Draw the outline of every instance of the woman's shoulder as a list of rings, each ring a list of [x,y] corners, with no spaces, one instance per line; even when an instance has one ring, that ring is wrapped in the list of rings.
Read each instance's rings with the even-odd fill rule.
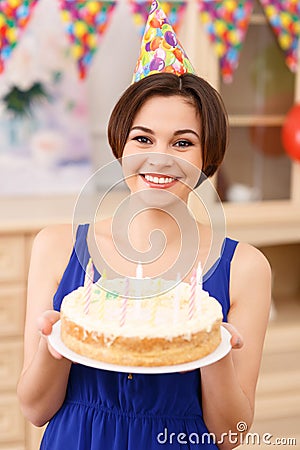
[[[231,269],[231,285],[236,294],[238,295],[246,289],[253,292],[257,289],[259,289],[263,286],[269,286],[271,282],[271,267],[269,262],[263,253],[257,248],[250,244],[243,242],[239,242],[237,246],[232,260]]]
[[[56,247],[57,245],[61,248],[67,247],[73,244],[73,228],[72,224],[56,224],[54,225],[49,225],[39,231],[35,237],[34,241],[34,245],[40,247],[50,247],[50,250],[54,246]]]
[[[72,224],[59,224],[55,225],[49,225],[39,231],[34,239],[32,251],[32,260],[39,262],[43,262],[43,265],[54,270],[58,279],[60,279],[63,271],[67,264],[71,254],[75,240],[74,230]]]
[[[252,245],[248,243],[244,242],[237,242],[235,253],[233,259],[233,264],[240,266],[244,270],[248,270],[251,268],[258,270],[264,269],[265,270],[270,270],[270,265],[267,259],[263,253],[259,249]]]

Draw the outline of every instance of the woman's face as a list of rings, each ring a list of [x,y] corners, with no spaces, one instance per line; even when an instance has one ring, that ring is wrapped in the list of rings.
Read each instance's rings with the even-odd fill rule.
[[[122,165],[126,182],[132,193],[146,190],[149,199],[150,191],[157,198],[158,193],[168,192],[187,202],[188,195],[198,181],[202,167],[201,138],[200,118],[195,107],[185,99],[179,96],[166,97],[160,96],[155,96],[146,101],[135,117],[123,152]]]

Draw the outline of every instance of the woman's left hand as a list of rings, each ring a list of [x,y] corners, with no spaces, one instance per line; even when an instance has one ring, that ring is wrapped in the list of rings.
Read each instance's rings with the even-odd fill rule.
[[[243,337],[241,335],[233,325],[229,323],[223,321],[222,326],[225,328],[230,332],[231,336],[231,345],[233,349],[239,349],[243,347],[244,343]]]

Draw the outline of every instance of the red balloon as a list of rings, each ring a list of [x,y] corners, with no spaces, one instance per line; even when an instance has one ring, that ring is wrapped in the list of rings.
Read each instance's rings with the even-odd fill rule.
[[[282,142],[283,146],[286,152],[293,160],[300,161],[300,104],[297,104],[291,108],[286,117],[284,123],[282,127],[282,134],[281,132]]]

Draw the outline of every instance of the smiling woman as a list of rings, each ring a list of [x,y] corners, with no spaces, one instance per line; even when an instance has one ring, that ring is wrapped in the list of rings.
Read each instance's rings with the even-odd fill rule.
[[[203,79],[189,73],[179,76],[169,73],[160,73],[144,78],[142,82],[135,83],[126,90],[114,108],[108,124],[108,140],[116,158],[121,158],[130,133],[136,131],[135,139],[140,138],[146,146],[151,134],[151,130],[144,124],[137,121],[140,110],[144,104],[154,97],[166,98],[177,97],[175,109],[181,104],[189,105],[193,109],[195,129],[191,131],[188,125],[186,130],[182,121],[173,132],[179,149],[188,146],[186,133],[195,134],[199,141],[202,154],[203,171],[207,177],[213,176],[223,159],[227,144],[228,126],[227,114],[220,96],[212,86]],[[160,102],[153,109],[154,117],[160,115],[162,106]],[[170,115],[173,110],[168,108],[167,113],[164,117],[166,121],[170,120]],[[138,130],[133,129],[138,125]],[[181,102],[177,102],[180,96]],[[189,124],[188,120],[184,121]]]
[[[187,202],[188,194],[195,186],[200,176],[202,168],[201,142],[200,138],[201,130],[201,122],[197,111],[193,103],[185,98],[177,95],[168,97],[152,96],[144,103],[135,117],[123,151],[121,161],[126,181],[132,193],[146,188],[166,190]]]
[[[270,268],[262,254],[254,248],[229,238],[210,227],[196,221],[190,212],[187,201],[189,194],[199,182],[201,171],[208,177],[214,174],[223,158],[227,142],[227,116],[220,96],[211,85],[201,78],[187,72],[190,66],[174,35],[169,33],[165,42],[162,36],[156,36],[162,47],[154,65],[145,64],[146,75],[127,89],[113,110],[108,127],[108,137],[113,153],[119,161],[130,193],[111,218],[97,220],[96,224],[80,224],[73,244],[72,226],[49,227],[37,236],[33,249],[29,278],[28,311],[26,325],[24,368],[17,388],[23,411],[34,424],[39,425],[49,422],[42,444],[42,450],[69,448],[76,450],[120,450],[161,449],[161,442],[157,439],[163,429],[171,432],[172,436],[209,435],[213,433],[217,438],[234,431],[241,421],[250,426],[253,418],[255,391],[270,303]],[[190,321],[196,301],[203,319],[201,299],[197,292],[197,279],[191,275],[205,264],[216,241],[220,242],[219,250],[201,281],[204,290],[217,300],[222,310],[224,326],[230,331],[233,350],[211,365],[183,373],[135,374],[93,369],[80,364],[74,364],[55,351],[47,339],[55,322],[59,321],[62,302],[68,293],[93,282],[119,278],[127,280],[138,277],[145,287],[145,279],[157,279],[155,297],[160,293],[164,280],[188,282]],[[158,32],[162,35],[170,28],[155,0],[150,13],[158,12],[154,20],[150,14],[149,23],[156,27],[146,37]],[[163,332],[167,331],[167,340],[173,340],[168,331],[174,312],[185,332],[184,319],[168,301],[165,313],[160,315]],[[234,445],[227,439],[218,446],[212,442],[196,445],[207,450],[230,450]],[[144,330],[146,323],[141,313],[143,294],[139,289],[136,303],[138,328]],[[142,48],[143,55],[136,67],[141,68],[151,53],[154,44],[148,41]],[[84,270],[91,258],[96,268],[86,278]],[[166,443],[165,449],[174,450],[182,447],[179,441]],[[155,324],[157,307],[153,298],[150,322]],[[168,52],[173,65],[167,67],[161,56]],[[157,60],[160,68],[166,68],[169,73],[157,73]],[[103,310],[96,308],[95,315],[103,318]],[[143,269],[143,280],[137,270],[140,265]],[[86,290],[89,305],[93,303]],[[142,331],[137,338],[142,341]],[[186,448],[193,448],[190,441]],[[43,269],[47,260],[47,272]],[[129,359],[125,351],[122,356]],[[154,74],[149,75],[152,66]]]

